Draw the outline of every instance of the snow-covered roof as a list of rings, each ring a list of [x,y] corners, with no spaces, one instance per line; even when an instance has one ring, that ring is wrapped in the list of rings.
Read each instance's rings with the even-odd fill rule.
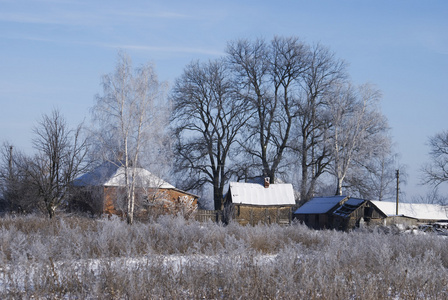
[[[295,214],[321,214],[326,213],[347,197],[345,196],[333,196],[331,197],[319,197],[313,198],[306,203],[300,207],[295,211]]]
[[[112,163],[105,163],[92,171],[81,176],[75,179],[73,183],[76,186],[125,186],[125,168]],[[175,187],[162,179],[151,173],[147,170],[142,168],[135,168],[136,176],[135,175],[136,186],[143,186],[149,188],[159,188],[174,189]],[[130,173],[132,168],[128,169],[128,174]]]
[[[432,220],[448,220],[448,207],[444,206],[431,204],[409,203],[399,203],[398,208],[398,216],[403,216],[418,219],[425,220],[423,219]],[[380,201],[369,201],[372,203],[387,216],[396,216],[396,202]]]
[[[270,205],[294,205],[295,203],[293,188],[292,184],[270,184],[268,188],[266,188],[262,185],[257,183],[230,182],[230,186],[229,188],[231,195],[233,204],[263,205],[267,206]]]

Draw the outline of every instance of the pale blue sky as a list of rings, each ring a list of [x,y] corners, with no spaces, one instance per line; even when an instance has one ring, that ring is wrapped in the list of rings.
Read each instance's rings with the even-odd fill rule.
[[[427,188],[418,186],[420,166],[428,159],[427,140],[429,136],[448,128],[446,116],[448,106],[448,0],[413,1],[359,0],[319,1],[140,1],[0,0],[0,142],[6,140],[30,152],[33,125],[44,113],[48,113],[55,107],[60,109],[72,125],[89,118],[89,108],[93,105],[94,95],[101,92],[100,76],[113,70],[119,48],[125,50],[137,65],[152,60],[161,79],[172,83],[181,73],[186,64],[195,59],[205,60],[219,57],[224,51],[227,42],[234,39],[263,37],[270,40],[274,35],[288,36],[295,35],[310,43],[318,42],[329,47],[338,57],[347,61],[352,79],[355,83],[373,82],[383,92],[382,111],[388,118],[397,151],[401,154],[401,163],[408,166],[409,184],[404,188],[409,199],[415,193],[423,194]]]

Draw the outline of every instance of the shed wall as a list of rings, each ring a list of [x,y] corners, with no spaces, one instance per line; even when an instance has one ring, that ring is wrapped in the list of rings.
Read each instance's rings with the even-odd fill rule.
[[[263,206],[233,205],[233,219],[243,226],[248,224],[253,226],[259,224],[271,224],[276,223],[282,225],[286,225],[290,224],[291,220],[291,207],[279,206],[268,206],[270,207]]]

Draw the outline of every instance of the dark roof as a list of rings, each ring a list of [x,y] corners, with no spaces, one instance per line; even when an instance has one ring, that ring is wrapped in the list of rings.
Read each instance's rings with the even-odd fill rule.
[[[346,196],[334,196],[330,197],[317,197],[313,198],[300,207],[295,211],[295,214],[322,214],[326,213],[330,211],[342,201],[348,197]]]
[[[361,199],[351,198],[346,201],[338,208],[333,212],[333,214],[345,218],[349,217],[351,213],[355,211],[358,208],[364,203],[365,203],[365,200]]]

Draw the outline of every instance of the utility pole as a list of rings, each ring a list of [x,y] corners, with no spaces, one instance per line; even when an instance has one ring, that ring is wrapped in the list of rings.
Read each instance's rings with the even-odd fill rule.
[[[399,196],[399,170],[396,170],[396,214],[398,217],[398,212]]]
[[[10,154],[9,152],[8,164],[9,170],[8,169],[9,173],[8,176],[10,180],[13,178],[13,166],[12,168],[13,162],[13,146],[11,145],[9,149]]]

